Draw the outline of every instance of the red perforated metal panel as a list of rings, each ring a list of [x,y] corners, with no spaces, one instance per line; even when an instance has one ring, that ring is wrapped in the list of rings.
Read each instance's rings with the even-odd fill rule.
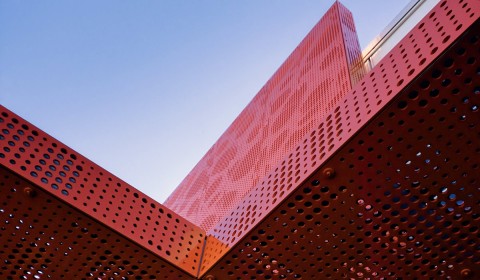
[[[354,22],[351,13],[347,8],[342,5],[338,5],[339,20],[340,20],[342,27],[342,34],[346,51],[346,55],[347,63],[350,69],[349,70],[350,78],[352,86],[362,79],[366,72],[364,65],[356,31]]]
[[[318,120],[323,118],[348,91],[352,87],[351,74],[355,82],[363,75],[359,46],[350,12],[338,2],[329,10],[249,104],[168,199],[164,204],[206,230],[210,229],[257,184],[275,166],[314,128]]]
[[[480,1],[441,1],[363,80],[361,68],[356,68],[357,48],[350,14],[337,2],[183,183],[188,185],[173,194],[173,204],[210,231],[204,231],[122,181],[4,108],[0,107],[0,277],[4,279],[233,279],[476,279],[480,277],[479,213],[480,93]],[[325,105],[320,111],[312,109],[319,104]],[[336,43],[331,45],[326,43],[322,36]],[[352,83],[356,84],[350,92],[346,90]],[[253,183],[253,189],[242,188]]]
[[[154,254],[150,253],[134,242],[106,227],[81,212],[8,170],[0,166],[0,194],[2,198],[0,206],[0,279],[195,279],[188,274]]]
[[[197,275],[205,237],[205,232],[170,210],[119,179],[19,117],[0,105],[0,164],[15,173],[58,200],[49,207],[49,211],[55,211],[54,208],[63,209],[69,205],[97,221],[95,227],[103,227],[110,232],[114,231],[154,254],[160,260],[170,263],[192,275]],[[15,232],[15,227],[6,227],[1,236],[1,243],[12,246],[7,237]],[[67,246],[79,241],[82,246],[88,246],[89,239],[77,240],[73,234],[70,239],[62,242]],[[51,215],[46,215],[37,222],[41,224],[62,224],[62,220],[51,220]],[[21,217],[28,206],[24,205],[13,213],[5,213]],[[121,252],[112,251],[112,258],[115,254],[125,256]],[[3,189],[11,187],[4,184]],[[73,222],[74,216],[68,219]],[[96,251],[95,247],[89,249]]]
[[[478,1],[443,1],[424,19],[332,110],[290,155],[247,195],[243,201],[209,232],[215,239],[208,237],[206,252],[215,252],[210,259],[205,257],[201,268],[216,279],[281,279],[286,278],[321,279],[358,278],[440,279],[478,278],[480,257],[478,237],[479,201],[479,169],[480,137],[478,108],[480,101],[480,65],[478,59],[480,51],[479,24],[473,24],[479,19],[480,5]],[[469,32],[452,45],[469,28]]]

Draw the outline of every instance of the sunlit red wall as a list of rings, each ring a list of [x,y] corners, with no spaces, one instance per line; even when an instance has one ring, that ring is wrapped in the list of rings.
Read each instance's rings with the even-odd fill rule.
[[[318,120],[324,117],[364,74],[364,70],[359,65],[361,53],[351,13],[338,2],[333,5],[237,118],[165,202],[166,206],[205,230],[209,230],[234,206],[275,166],[283,160],[287,154],[295,148],[301,139],[313,129]]]

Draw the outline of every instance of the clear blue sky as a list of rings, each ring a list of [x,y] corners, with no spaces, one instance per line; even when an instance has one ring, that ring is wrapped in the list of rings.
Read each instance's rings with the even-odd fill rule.
[[[266,1],[121,1],[18,1],[0,0],[0,103],[158,201],[163,202],[206,152],[331,5],[333,0],[301,1],[272,0]],[[354,15],[362,49],[408,4],[409,0],[347,0],[341,1]]]

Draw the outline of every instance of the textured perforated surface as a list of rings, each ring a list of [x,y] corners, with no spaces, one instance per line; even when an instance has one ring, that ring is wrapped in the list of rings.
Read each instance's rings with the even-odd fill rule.
[[[24,178],[66,204],[70,205],[96,220],[102,225],[110,228],[144,248],[182,269],[192,275],[197,275],[200,259],[205,237],[205,232],[167,208],[151,199],[121,180],[19,117],[0,105],[0,164]],[[73,235],[69,242],[76,242]],[[4,233],[3,238],[8,234]]]
[[[168,199],[165,205],[204,229],[209,230],[233,207],[276,165],[314,128],[318,120],[323,118],[351,88],[351,77],[356,82],[364,73],[361,61],[361,53],[351,13],[337,1],[299,45],[272,77]]]
[[[0,166],[0,195],[2,199],[0,206],[0,254],[2,263],[0,265],[0,279],[180,279],[195,279],[186,273],[145,250],[138,245],[100,224],[91,218],[66,204],[4,168]]]
[[[198,212],[199,225],[209,228],[222,214],[207,217],[203,214],[231,207],[238,198],[234,186],[240,182],[257,182],[241,201],[206,233],[201,229],[117,178],[6,109],[0,108],[0,279],[13,279],[256,279],[478,279],[480,275],[479,213],[480,93],[480,1],[441,1],[364,79],[355,69],[355,49],[342,49],[350,68],[343,68],[321,55],[331,73],[343,73],[336,82],[324,81],[322,90],[339,89],[351,79],[356,84],[350,92],[292,102],[311,86],[314,69],[308,69],[309,55],[317,51],[307,37],[279,71],[285,80],[271,79],[262,91],[297,89],[290,99],[258,95],[216,145],[203,161],[208,168],[187,178],[185,182],[199,188],[181,189],[174,196],[192,195],[196,200],[176,201],[178,207]],[[312,34],[325,31],[329,36],[339,31],[347,42],[352,32],[348,12],[336,3],[323,19],[327,27],[316,27]],[[304,107],[328,104],[317,116],[287,118],[298,103]],[[277,148],[288,155],[269,171],[256,157],[265,156],[267,161],[281,155],[266,156]],[[233,177],[231,185],[223,190],[220,186],[227,169]],[[237,150],[234,143],[245,140],[253,150]],[[278,139],[267,137],[274,127],[278,128]],[[343,52],[334,45],[327,53]],[[341,26],[333,24],[343,12]],[[287,149],[292,146],[298,137],[301,141],[295,148]],[[201,203],[197,199],[212,198]]]
[[[205,258],[202,268],[206,269],[223,254],[229,251],[208,273],[220,279],[231,278],[241,279],[290,278],[318,279],[395,277],[409,279],[417,277],[460,279],[460,274],[478,273],[479,253],[478,233],[479,197],[478,159],[480,138],[478,108],[480,102],[479,25],[472,25],[479,17],[480,5],[478,1],[454,1],[441,3],[378,64],[317,127],[285,160],[209,233],[217,238],[205,250],[214,252],[212,259]],[[451,48],[449,52],[439,57],[470,25],[470,32]],[[429,70],[423,70],[433,63]]]

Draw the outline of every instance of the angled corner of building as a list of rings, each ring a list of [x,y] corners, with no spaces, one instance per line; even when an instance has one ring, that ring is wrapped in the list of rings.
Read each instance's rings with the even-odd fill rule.
[[[164,204],[204,229],[208,231],[235,206],[276,166],[281,162],[318,123],[322,119],[330,112],[352,87],[365,73],[361,58],[361,52],[351,13],[337,0],[332,6],[267,82],[248,105],[167,200]]]
[[[351,14],[338,0],[280,67],[163,205],[155,201],[4,107],[0,106],[0,277],[4,279],[195,279],[403,279],[477,279],[480,274],[479,227],[480,107],[480,2],[476,0],[440,1],[413,1],[393,24],[361,54]]]

